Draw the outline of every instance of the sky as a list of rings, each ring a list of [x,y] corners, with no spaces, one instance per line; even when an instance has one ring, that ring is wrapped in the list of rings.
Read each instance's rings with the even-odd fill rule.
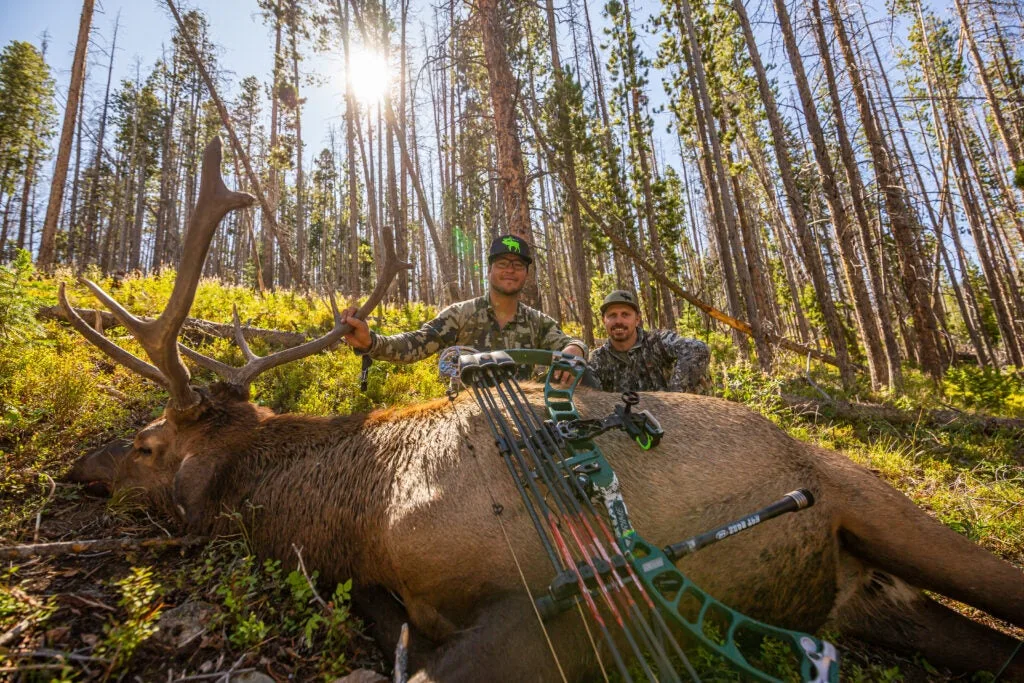
[[[116,18],[120,20],[114,66],[114,89],[122,79],[134,79],[137,61],[146,75],[165,47],[169,47],[174,22],[163,0],[96,0],[90,51],[86,107],[92,115],[102,103],[110,43]],[[241,79],[253,74],[266,83],[271,71],[273,36],[258,14],[256,0],[192,0],[179,6],[202,9],[209,21],[210,39],[219,50],[218,64],[222,74],[230,83],[221,96],[232,98]],[[81,10],[81,0],[0,0],[0,47],[17,38],[39,44],[45,32],[49,41],[47,59],[56,73],[58,110],[62,114]],[[341,46],[325,54],[317,54],[302,66],[321,75],[319,85],[304,85],[303,129],[307,158],[315,156],[326,143],[328,127],[341,121],[344,109]],[[782,91],[790,93],[790,77],[773,17],[767,17],[771,0],[746,0],[765,63],[783,66],[770,74],[779,80]],[[678,165],[679,152],[675,136],[664,133],[670,114],[655,114],[655,152],[663,164]],[[660,4],[660,0],[632,0],[634,15],[642,24],[637,36],[646,55],[654,56],[659,38],[643,30],[643,25]],[[411,42],[419,42],[424,32],[423,24],[431,22],[435,0],[411,0],[409,35]],[[652,73],[648,93],[655,107],[666,100],[658,73]],[[603,0],[589,0],[592,18],[599,38]],[[882,0],[864,0],[869,15],[877,17],[886,13]],[[883,25],[875,28],[883,50],[888,52],[888,39],[898,38]],[[925,5],[936,9],[941,15],[949,13],[948,0],[925,0]],[[787,119],[793,115],[786,97],[780,104]],[[562,39],[564,60],[568,57],[569,38]],[[414,69],[423,62],[422,56],[411,61]],[[804,53],[811,49],[804,35]],[[429,134],[429,125],[421,133]]]
[[[123,79],[133,79],[138,60],[144,76],[170,43],[174,22],[163,0],[96,0],[90,49],[86,108],[92,111],[101,105],[114,22],[120,18],[113,74],[113,88]],[[259,16],[255,0],[194,0],[179,7],[201,9],[209,19],[211,41],[219,48],[218,64],[232,85],[222,95],[229,99],[234,95],[234,86],[246,76],[255,75],[265,83],[271,71],[272,33]],[[58,107],[62,114],[81,11],[81,0],[0,0],[0,47],[14,40],[26,40],[39,45],[45,32],[49,41],[47,57],[57,79]],[[314,155],[325,141],[329,125],[340,121],[344,109],[341,49],[317,55],[302,67],[316,70],[322,78],[318,86],[303,85],[303,96],[308,99],[303,110],[303,126],[307,155]],[[413,0],[410,13],[410,40],[416,42],[423,34],[422,24],[431,21],[433,1]],[[657,1],[635,0],[637,18],[646,19],[657,5]],[[657,38],[640,31],[640,38],[647,53],[653,55],[657,47]],[[603,2],[594,0],[591,4],[591,16],[598,30]],[[660,84],[655,78],[650,94],[655,104],[663,97]]]
[[[96,0],[89,57],[89,81],[87,106],[98,106],[101,102],[115,20],[120,16],[113,75],[115,89],[120,79],[134,79],[136,61],[140,59],[143,76],[147,73],[165,48],[169,48],[175,22],[163,2],[155,0]],[[48,61],[54,69],[57,80],[59,108],[62,113],[81,13],[81,0],[0,0],[0,46],[15,40],[26,40],[38,45],[45,31],[49,34]],[[190,5],[203,11],[209,19],[212,42],[220,48],[219,61],[221,69],[234,85],[249,74],[267,81],[272,65],[272,37],[269,28],[262,23],[254,0],[204,0]],[[324,85],[303,92],[308,99],[304,112],[304,128],[315,135],[309,138],[315,145],[330,122],[338,120],[343,109],[341,91],[342,81],[327,79]],[[340,51],[338,56],[319,59],[320,69],[331,69],[340,64]]]

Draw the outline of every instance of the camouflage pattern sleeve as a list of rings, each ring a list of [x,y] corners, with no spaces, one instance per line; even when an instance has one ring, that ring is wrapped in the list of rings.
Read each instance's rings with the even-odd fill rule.
[[[571,337],[563,332],[553,318],[539,311],[533,310],[532,312],[536,317],[538,333],[538,348],[550,350],[561,350],[570,345],[578,345],[582,350],[585,359],[589,349],[583,341]]]
[[[371,332],[371,346],[367,352],[374,360],[384,360],[397,363],[409,363],[424,359],[457,342],[457,335],[463,323],[464,306],[456,303],[442,310],[436,318],[427,322],[418,330],[386,336]]]
[[[674,331],[661,329],[658,333],[660,342],[668,355],[677,359],[667,387],[669,391],[696,393],[705,393],[710,383],[709,370],[710,355],[707,345],[699,340],[682,337]]]
[[[614,391],[614,379],[612,370],[607,363],[607,353],[602,346],[592,351],[587,362],[588,367],[593,375],[600,384],[603,391]]]

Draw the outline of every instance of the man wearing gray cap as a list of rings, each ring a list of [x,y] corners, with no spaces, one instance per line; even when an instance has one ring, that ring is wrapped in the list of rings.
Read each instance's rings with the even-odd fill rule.
[[[615,290],[605,298],[600,309],[603,323],[608,335],[608,341],[591,353],[588,364],[604,391],[616,392],[635,391],[668,391],[702,393],[708,384],[709,351],[707,345],[698,340],[684,338],[672,330],[644,330],[641,325],[640,311],[636,295],[627,290]]]
[[[343,315],[353,330],[343,338],[358,354],[398,363],[410,363],[430,356],[450,346],[468,346],[483,351],[523,348],[557,350],[577,356],[586,356],[586,345],[580,340],[566,335],[551,317],[519,301],[519,295],[525,284],[532,257],[530,244],[515,235],[500,235],[492,241],[488,256],[489,292],[483,296],[450,305],[417,330],[386,337],[370,331],[366,323],[354,316],[355,307],[346,310]],[[525,367],[520,374],[521,378],[529,377],[531,371]]]

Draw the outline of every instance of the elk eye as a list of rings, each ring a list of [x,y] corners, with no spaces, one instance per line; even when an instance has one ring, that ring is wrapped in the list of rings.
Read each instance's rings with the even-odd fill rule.
[[[148,447],[141,447],[137,449],[140,454],[145,455],[152,455],[152,449]]]

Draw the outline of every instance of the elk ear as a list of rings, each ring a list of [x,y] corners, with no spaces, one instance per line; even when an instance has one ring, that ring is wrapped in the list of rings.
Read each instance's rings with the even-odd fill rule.
[[[173,505],[185,522],[188,530],[193,533],[206,533],[214,520],[208,512],[216,508],[210,499],[210,494],[217,467],[218,460],[214,455],[187,455],[174,477],[173,490]]]

